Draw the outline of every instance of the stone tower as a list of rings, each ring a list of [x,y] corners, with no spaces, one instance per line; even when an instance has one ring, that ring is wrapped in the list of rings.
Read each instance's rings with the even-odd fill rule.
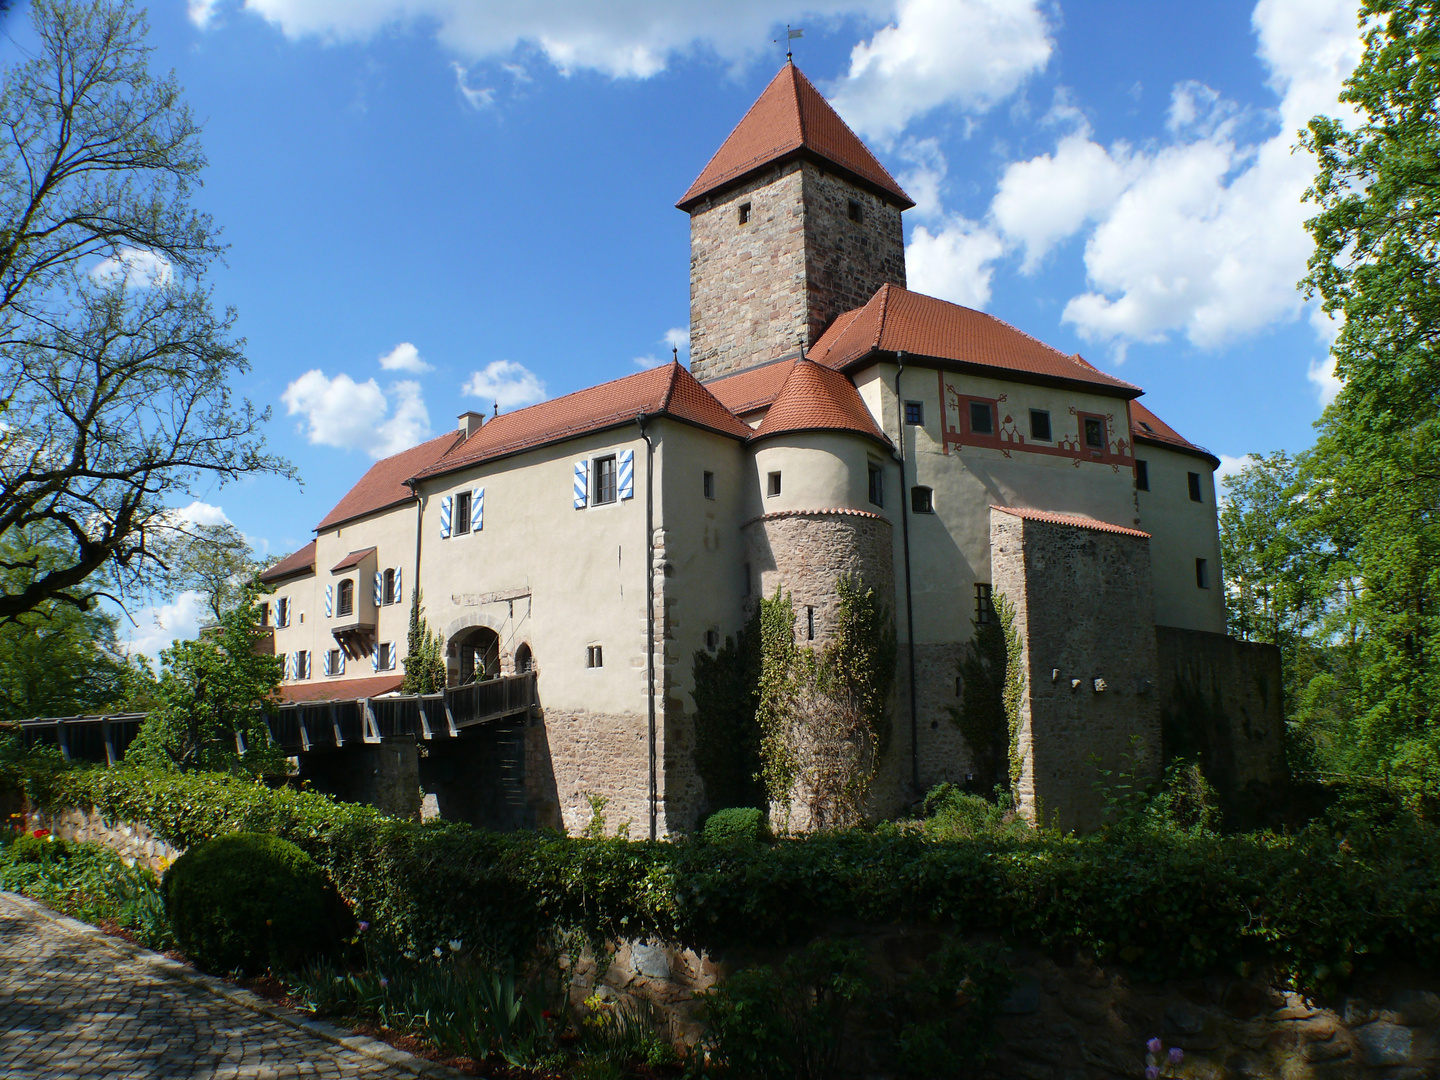
[[[915,204],[801,72],[787,62],[676,205],[691,214],[691,371],[703,381],[808,349],[840,313],[862,306],[883,283],[906,284],[901,212]]]

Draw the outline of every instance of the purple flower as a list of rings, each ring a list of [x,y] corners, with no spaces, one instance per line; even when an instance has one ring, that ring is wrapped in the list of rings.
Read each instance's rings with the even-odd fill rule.
[[[1150,1053],[1157,1054],[1161,1052],[1163,1044],[1159,1037],[1153,1037],[1147,1042],[1146,1047]]]
[[[1184,1050],[1178,1047],[1171,1047],[1168,1054],[1169,1063],[1173,1065],[1178,1065],[1184,1060]]]
[[[389,983],[388,979],[382,976],[379,980],[379,985],[382,990],[388,987]]]
[[[370,924],[366,921],[360,921],[358,924],[358,933],[365,933],[369,928]]]
[[[1146,1080],[1158,1080],[1160,1073],[1158,1066],[1151,1065],[1146,1068]]]

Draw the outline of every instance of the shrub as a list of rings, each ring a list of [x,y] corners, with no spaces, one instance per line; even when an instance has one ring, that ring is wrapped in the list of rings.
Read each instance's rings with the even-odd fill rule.
[[[926,796],[923,803],[925,836],[934,840],[953,840],[986,837],[1023,839],[1033,835],[1030,825],[1016,813],[1013,800],[1004,786],[996,787],[998,802],[991,802],[977,795],[968,793],[947,782],[936,786]]]
[[[187,852],[168,869],[163,882],[166,907],[180,947],[203,968],[212,972],[256,974],[268,968],[288,969],[336,944],[337,898],[317,864],[295,845],[272,835],[239,833],[208,842]]]
[[[766,834],[764,817],[761,811],[752,807],[735,807],[720,810],[711,815],[704,824],[702,835],[705,842],[712,844],[753,843],[763,839]]]

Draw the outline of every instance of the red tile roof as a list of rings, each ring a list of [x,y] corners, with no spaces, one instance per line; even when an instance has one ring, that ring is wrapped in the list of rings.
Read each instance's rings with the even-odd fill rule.
[[[350,552],[341,561],[331,568],[331,573],[355,567],[368,556],[376,551],[376,547],[372,546],[367,548]]]
[[[826,366],[842,370],[876,351],[897,352],[1073,382],[1119,391],[1125,398],[1139,395],[1141,388],[1100,371],[1079,357],[1067,355],[988,314],[907,290],[894,284],[884,284],[861,310],[838,317],[809,351],[810,358]]]
[[[351,701],[361,698],[376,697],[398,690],[403,680],[402,674],[336,681],[281,685],[279,692],[281,700],[286,703],[298,702]]]
[[[260,574],[260,580],[264,583],[268,584],[302,572],[314,572],[316,542],[312,540],[300,549],[271,566]]]
[[[429,477],[590,432],[631,422],[640,413],[673,417],[739,439],[747,439],[752,430],[735,416],[682,366],[672,363],[496,417],[461,444],[417,475]]]
[[[1025,508],[1005,507],[992,505],[991,509],[1024,519],[1130,536],[1149,539],[1151,534],[1139,530],[1115,525],[1087,517],[1042,511]]]
[[[762,422],[752,436],[756,439],[787,432],[823,429],[852,431],[892,446],[889,440],[878,428],[855,387],[846,375],[803,358],[794,362],[789,375]]]
[[[806,154],[839,168],[903,210],[915,204],[800,70],[788,62],[769,84],[676,205],[687,211],[709,194],[743,181],[755,172],[783,159]]]
[[[703,384],[725,407],[738,416],[767,407],[775,400],[789,375],[795,361],[791,359],[767,364],[708,381]]]
[[[410,500],[412,496],[404,481],[415,476],[438,459],[458,441],[461,432],[452,431],[375,463],[316,527],[317,532],[345,522]]]
[[[1132,434],[1136,440],[1165,446],[1193,453],[1207,458],[1213,462],[1212,467],[1218,467],[1220,461],[1207,450],[1185,439],[1148,409],[1135,400],[1131,405]]]

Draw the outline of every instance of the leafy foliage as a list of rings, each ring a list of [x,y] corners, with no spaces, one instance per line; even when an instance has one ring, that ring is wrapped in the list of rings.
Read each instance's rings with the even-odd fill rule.
[[[438,632],[432,632],[425,617],[419,587],[412,590],[411,612],[407,637],[407,653],[402,662],[405,672],[401,686],[402,692],[410,694],[432,694],[445,690],[447,679],[443,640]]]
[[[193,590],[203,596],[211,619],[218,623],[228,611],[246,602],[246,586],[263,567],[262,563],[254,559],[250,543],[236,527],[228,522],[210,525],[176,521],[169,529],[158,530],[154,545],[157,557],[164,564],[163,581],[171,595]]]
[[[734,807],[717,811],[706,819],[702,832],[704,842],[710,844],[754,843],[764,838],[766,834],[764,815],[758,809],[751,807]]]
[[[713,657],[705,650],[697,650],[693,657],[695,762],[705,786],[706,799],[710,809],[765,806],[766,792],[761,777],[761,728],[757,720],[760,677],[760,615],[757,611],[736,638],[728,638]]]
[[[167,870],[163,883],[166,908],[179,946],[204,969],[222,974],[234,971],[254,975],[271,968],[287,970],[339,943],[336,928],[338,901],[322,871],[308,855],[293,844],[273,835],[241,832],[223,836],[189,849]]]

